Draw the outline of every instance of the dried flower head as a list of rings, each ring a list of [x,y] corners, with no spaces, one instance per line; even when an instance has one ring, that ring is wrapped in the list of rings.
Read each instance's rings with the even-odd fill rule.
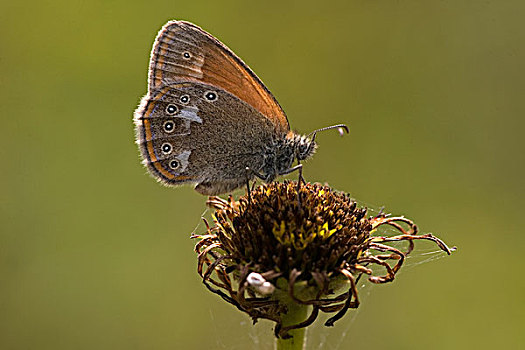
[[[298,202],[297,182],[273,183],[259,186],[251,193],[251,197],[244,196],[235,202],[231,196],[226,201],[218,197],[209,197],[208,204],[215,209],[214,216],[215,225],[211,228],[206,222],[207,232],[193,237],[200,239],[195,248],[198,255],[198,271],[208,289],[251,316],[255,323],[260,317],[276,322],[275,333],[276,337],[287,337],[290,330],[305,327],[314,322],[320,312],[335,313],[324,325],[331,326],[346,313],[349,308],[357,308],[359,303],[356,281],[362,274],[370,275],[369,280],[374,283],[392,282],[408,254],[413,250],[415,240],[423,239],[433,241],[448,254],[452,251],[439,239],[430,234],[418,235],[417,226],[411,221],[403,217],[392,217],[382,214],[372,217],[367,217],[367,209],[358,207],[356,202],[347,195],[318,184],[304,184],[299,191],[302,201]],[[293,324],[283,324],[283,320],[290,307],[290,303],[312,306],[309,318]],[[386,224],[400,233],[393,236],[375,236],[376,229]],[[404,252],[385,243],[407,241],[409,246]],[[379,265],[387,271],[384,275],[374,276],[371,265]]]

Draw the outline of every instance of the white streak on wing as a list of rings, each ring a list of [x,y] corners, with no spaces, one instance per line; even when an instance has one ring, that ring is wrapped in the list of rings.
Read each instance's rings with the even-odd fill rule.
[[[176,170],[180,173],[182,172],[186,169],[189,163],[189,157],[192,151],[186,150],[180,154],[176,156],[177,160],[179,160],[181,164],[181,168]]]
[[[184,108],[183,108],[177,116],[178,117],[180,117],[202,124],[202,119],[196,114],[199,110],[197,107],[193,106],[188,106]]]

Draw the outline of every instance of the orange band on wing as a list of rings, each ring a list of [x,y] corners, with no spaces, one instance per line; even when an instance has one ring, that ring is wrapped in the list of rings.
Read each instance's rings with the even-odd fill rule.
[[[184,83],[170,85],[163,88],[151,98],[141,118],[144,132],[144,139],[147,153],[149,160],[149,166],[155,170],[159,175],[163,176],[166,180],[171,181],[171,180],[178,181],[192,180],[196,178],[191,176],[181,175],[176,175],[172,173],[167,169],[163,167],[155,153],[153,145],[152,125],[151,118],[148,118],[153,112],[156,106],[157,106],[155,102],[160,101],[171,89],[178,88],[188,87],[192,84]]]
[[[179,176],[174,177],[174,180],[182,181],[186,180],[190,180],[195,179],[195,177],[183,175],[179,175]]]
[[[149,120],[145,119],[141,122],[143,122],[144,133],[145,135],[145,139],[148,143],[148,149],[149,151],[150,144],[149,140],[150,142],[152,140],[151,127],[151,123]],[[155,158],[154,153],[149,152],[151,157],[153,154],[153,158],[150,158],[154,161],[156,160],[156,156]]]
[[[183,175],[179,175],[177,176],[171,173],[158,162],[151,163],[155,169],[167,179],[170,180],[180,181],[191,180],[195,179],[195,177]]]
[[[148,155],[150,162],[150,166],[153,166],[161,175],[170,180],[174,180],[176,176],[163,167],[162,164],[157,161],[158,159],[156,155],[154,150],[152,141],[146,141],[146,146]],[[151,124],[148,119],[143,120],[143,125],[145,132],[146,140],[151,140]]]
[[[163,167],[162,164],[157,161],[158,159],[154,151],[153,144],[153,142],[149,141],[146,142],[147,148],[147,150],[150,161],[150,166],[151,166],[167,179],[171,180],[175,179],[176,175],[173,174]],[[148,128],[145,128],[147,137],[150,132]],[[144,125],[149,124],[149,121],[145,120],[144,121]]]
[[[175,178],[176,176],[168,171],[163,167],[161,163],[157,162],[153,163],[152,163],[155,169],[159,172],[166,178],[170,180],[176,179]]]

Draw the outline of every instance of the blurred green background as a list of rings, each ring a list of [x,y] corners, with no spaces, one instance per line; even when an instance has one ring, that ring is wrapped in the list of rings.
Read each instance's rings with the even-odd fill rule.
[[[323,344],[323,349],[465,349],[519,348],[525,346],[524,262],[520,256],[525,240],[521,219],[524,202],[525,28],[525,4],[521,1],[355,1],[326,3],[317,1],[146,1],[29,1],[25,2],[3,1],[0,6],[0,102],[2,106],[0,196],[0,349],[271,349],[269,324],[251,328],[250,319],[206,290],[197,276],[193,242],[188,238],[205,208],[205,199],[190,188],[169,189],[157,184],[140,164],[132,124],[132,113],[145,91],[149,54],[156,33],[168,19],[193,21],[223,41],[248,63],[274,93],[289,116],[292,127],[303,132],[339,122],[350,124],[351,134],[342,139],[335,132],[319,135],[320,150],[306,166],[305,177],[311,181],[325,181],[365,202],[414,219],[424,231],[432,231],[459,250],[455,255],[403,270],[393,284],[371,287],[355,319],[349,316],[333,329],[314,328],[311,349]]]

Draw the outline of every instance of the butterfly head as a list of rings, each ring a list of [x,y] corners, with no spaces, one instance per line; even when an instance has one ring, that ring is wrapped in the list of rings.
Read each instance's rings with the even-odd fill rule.
[[[297,160],[300,161],[310,158],[314,154],[317,147],[315,140],[316,136],[318,132],[332,129],[337,128],[342,136],[344,131],[349,132],[348,127],[343,124],[339,124],[315,130],[309,134],[305,136],[292,133],[287,136],[293,139],[292,143],[294,146],[294,155]]]
[[[295,158],[299,161],[305,160],[309,158],[314,154],[317,147],[314,138],[309,138],[308,136],[300,135],[296,134],[294,138],[294,154]]]

